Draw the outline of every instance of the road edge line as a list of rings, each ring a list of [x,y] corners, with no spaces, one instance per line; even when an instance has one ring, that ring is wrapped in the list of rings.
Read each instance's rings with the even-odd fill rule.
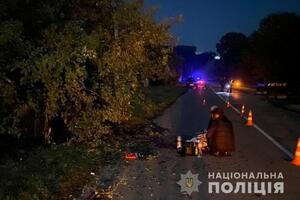
[[[278,148],[286,155],[291,159],[293,159],[294,156],[292,152],[291,152],[285,148],[277,141],[271,136],[258,126],[257,124],[253,123],[253,127],[257,130],[263,135]],[[216,94],[216,91],[210,86],[209,85],[209,89],[211,89],[216,95],[217,96],[224,102],[226,103],[226,100],[220,96]],[[239,114],[242,113],[239,110],[232,105],[230,103],[230,106],[233,110]]]

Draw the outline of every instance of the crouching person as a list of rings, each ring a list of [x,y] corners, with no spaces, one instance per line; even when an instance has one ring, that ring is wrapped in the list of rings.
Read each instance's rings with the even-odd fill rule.
[[[232,152],[234,152],[235,148],[234,139],[233,127],[232,124],[227,118],[224,114],[223,110],[220,108],[215,106],[214,109],[211,109],[211,122],[208,128],[207,138],[209,147],[210,149],[210,153],[217,156],[230,156]]]

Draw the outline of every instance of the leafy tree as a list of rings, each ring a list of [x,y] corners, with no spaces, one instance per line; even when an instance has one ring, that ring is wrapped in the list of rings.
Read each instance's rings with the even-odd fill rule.
[[[218,64],[220,68],[221,74],[228,75],[233,75],[233,74],[242,70],[243,66],[240,65],[241,60],[243,52],[246,48],[248,44],[248,38],[243,34],[241,33],[232,32],[225,34],[216,45],[217,51],[220,54],[221,58]]]
[[[251,39],[251,45],[250,52],[253,58],[257,63],[251,66],[255,72],[260,67],[262,72],[259,76],[264,76],[268,79],[283,80],[285,81],[296,82],[298,81],[297,74],[297,67],[300,63],[298,56],[298,52],[300,44],[300,17],[293,13],[280,13],[276,14],[272,14],[263,19],[260,24],[259,29],[252,34]]]
[[[61,118],[69,130],[80,140],[98,141],[109,134],[110,124],[121,123],[131,118],[131,104],[132,100],[143,96],[143,82],[147,79],[168,79],[170,74],[168,66],[168,61],[170,50],[167,46],[171,45],[172,39],[168,32],[169,24],[156,24],[152,14],[145,14],[142,10],[142,2],[130,2],[123,0],[109,0],[99,1],[93,0],[83,1],[72,1],[67,4],[63,1],[57,4],[53,1],[49,0],[42,3],[34,0],[24,2],[16,1],[15,6],[8,5],[7,17],[9,16],[17,21],[3,21],[3,27],[0,31],[0,47],[10,56],[0,55],[1,73],[1,85],[6,86],[1,88],[1,133],[21,134],[34,132],[36,136],[42,136],[49,142],[51,134],[51,124],[55,118]],[[14,14],[15,10],[22,10],[20,14]]]
[[[20,70],[15,69],[15,65],[17,65],[19,60],[25,56],[26,50],[29,46],[27,42],[23,40],[22,35],[23,27],[22,23],[18,21],[11,21],[2,21],[0,24],[0,86],[0,116],[2,120],[0,122],[0,133],[6,132],[7,133],[19,133],[17,126],[18,120],[15,116],[17,115],[17,107],[20,106],[20,102],[22,99],[22,88],[18,87],[20,84],[19,78],[21,77]]]

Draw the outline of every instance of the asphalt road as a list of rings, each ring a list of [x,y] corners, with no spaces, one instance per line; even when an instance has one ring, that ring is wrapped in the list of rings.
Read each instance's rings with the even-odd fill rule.
[[[246,113],[250,109],[252,110],[255,123],[264,130],[275,139],[285,148],[289,151],[293,152],[295,148],[297,140],[300,136],[300,114],[298,113],[289,111],[279,107],[277,107],[270,103],[264,95],[256,95],[252,92],[245,93],[237,91],[233,91],[229,98],[230,103],[237,108],[240,109],[243,103],[246,107]],[[223,98],[227,98],[225,94],[220,94]],[[218,90],[218,87],[213,87],[213,89]]]
[[[136,161],[130,162],[124,170],[124,182],[117,187],[113,199],[139,200],[148,199],[174,200],[175,199],[220,199],[224,200],[239,199],[276,199],[295,200],[299,199],[300,193],[299,185],[300,183],[300,167],[296,167],[290,164],[288,160],[288,156],[284,153],[260,132],[256,129],[252,127],[246,127],[238,114],[231,108],[225,108],[226,115],[233,123],[235,132],[236,146],[236,152],[230,157],[217,157],[209,155],[205,155],[201,158],[195,157],[182,157],[176,154],[176,150],[169,147],[158,149],[159,155],[157,159],[146,161]],[[196,132],[206,128],[209,120],[209,110],[210,106],[215,105],[225,107],[225,103],[219,96],[224,98],[223,94],[215,94],[212,89],[217,89],[213,87],[204,91],[190,89],[186,94],[181,97],[159,117],[155,121],[158,125],[169,129],[169,133],[165,137],[166,143],[172,143],[178,134],[186,138],[193,137]],[[300,117],[291,115],[285,111],[279,111],[274,108],[273,112],[263,112],[266,109],[262,104],[258,97],[246,94],[238,93],[239,98],[231,97],[232,105],[238,107],[243,103],[251,105],[251,109],[261,114],[257,124],[268,134],[276,136],[276,142],[279,137],[282,129],[284,132],[279,141],[288,151],[292,151],[296,141],[292,141],[298,136],[293,133],[288,132],[292,129],[285,130],[284,127],[285,121],[276,119],[273,124],[268,116],[275,113],[277,117],[281,117],[283,112],[286,119],[294,119],[289,124],[293,125],[293,122],[299,121]],[[214,192],[209,194],[208,185],[209,182],[217,182],[221,184],[224,182],[230,182],[236,189],[236,183],[241,181],[248,182],[257,182],[261,184],[264,182],[284,182],[284,194],[268,194],[264,195],[259,193],[247,192],[244,195],[239,189],[236,193],[232,192],[228,194]],[[216,173],[255,173],[255,175],[260,172],[270,174],[270,173],[277,174],[282,173],[284,179],[265,179],[258,177],[259,179],[244,180],[238,179],[209,179],[208,174]],[[181,180],[181,174],[186,174],[190,169],[193,174],[199,174],[198,178],[202,183],[198,186],[199,192],[194,192],[189,196],[181,192],[181,187],[176,183]],[[207,101],[203,106],[203,99]],[[281,125],[281,129],[275,128]],[[256,104],[259,105],[256,109]]]

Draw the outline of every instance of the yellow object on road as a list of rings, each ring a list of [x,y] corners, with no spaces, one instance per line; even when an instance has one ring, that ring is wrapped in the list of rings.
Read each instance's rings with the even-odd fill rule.
[[[184,148],[185,152],[184,150],[185,155],[187,155],[191,156],[195,155],[195,144],[192,142],[185,142],[184,146],[186,146]]]

